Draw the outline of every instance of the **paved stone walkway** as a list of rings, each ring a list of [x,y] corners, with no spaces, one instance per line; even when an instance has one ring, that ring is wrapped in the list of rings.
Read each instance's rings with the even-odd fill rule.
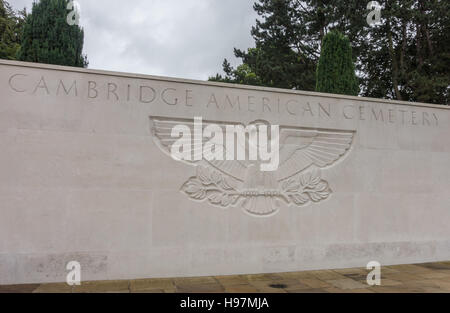
[[[66,284],[37,284],[6,286],[0,286],[0,293],[8,292],[43,293],[81,292],[154,293],[171,293],[175,292],[188,293],[196,292],[200,293],[209,292],[256,293],[260,292],[277,293],[339,293],[406,292],[427,292],[450,293],[450,261],[444,262],[389,266],[382,267],[382,275],[381,286],[369,286],[366,282],[366,278],[369,271],[363,268],[309,271],[271,274],[178,278],[88,282],[83,282],[81,286],[71,287]]]

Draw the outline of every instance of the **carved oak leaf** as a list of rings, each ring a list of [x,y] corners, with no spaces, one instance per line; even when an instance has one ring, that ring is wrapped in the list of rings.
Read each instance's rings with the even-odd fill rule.
[[[212,173],[210,175],[212,183],[216,185],[220,185],[222,181],[222,176],[219,172],[215,171],[212,171]]]
[[[310,199],[306,194],[302,193],[295,193],[297,194],[293,194],[289,195],[289,197],[295,204],[300,206],[305,204],[310,201]]]
[[[210,203],[221,206],[222,207],[226,207],[230,205],[234,205],[238,200],[239,199],[239,195],[232,195],[218,191],[211,191],[208,196],[208,199]]]
[[[323,180],[322,180],[315,186],[314,190],[306,190],[304,191],[308,194],[312,201],[317,202],[318,202],[325,199],[330,195],[331,191],[329,187],[327,182]]]
[[[207,194],[206,190],[202,184],[198,179],[194,177],[195,178],[190,178],[182,187],[181,189],[190,197],[196,200],[203,200],[205,199]]]
[[[222,192],[218,191],[213,191],[209,193],[208,198],[209,202],[213,204],[220,205],[221,205],[222,201],[224,201],[224,195]]]
[[[236,190],[235,189],[229,182],[225,177],[222,177],[222,179],[219,185],[224,189],[228,191],[232,190]]]
[[[317,202],[326,199],[330,195],[331,191],[329,187],[327,182],[321,179],[320,170],[316,169],[308,172],[301,176],[300,180],[304,192],[308,194],[312,201]]]
[[[309,188],[313,188],[319,183],[321,179],[320,172],[318,169],[314,169],[310,171],[308,171],[302,175],[300,175],[300,182],[301,186],[305,189]]]
[[[182,190],[190,197],[196,200],[203,200],[207,199],[212,204],[225,207],[236,204],[240,197],[240,196],[227,180],[220,172],[208,169],[208,168],[199,166],[197,169],[197,176],[191,178],[182,186]]]
[[[294,178],[292,178],[290,179],[285,181],[282,185],[282,189],[287,192],[296,192],[299,190],[300,186],[299,182]]]
[[[282,189],[289,199],[291,201],[296,205],[301,206],[306,204],[311,201],[318,202],[327,198],[328,198],[331,193],[331,191],[327,182],[321,179],[320,169],[313,169],[304,173],[301,173],[294,177],[286,181],[282,185]]]
[[[210,173],[209,172],[207,168],[200,166],[198,166],[197,171],[197,176],[203,185],[208,185],[212,184],[212,182],[209,176]]]

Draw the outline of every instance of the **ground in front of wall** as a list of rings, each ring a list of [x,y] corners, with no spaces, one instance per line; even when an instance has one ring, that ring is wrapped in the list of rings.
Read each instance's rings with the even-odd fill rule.
[[[218,293],[260,293],[377,293],[450,293],[450,261],[443,262],[387,266],[381,268],[381,286],[369,286],[366,281],[369,270],[362,268],[357,268],[309,271],[269,274],[201,277],[153,279],[84,282],[79,286],[69,286],[64,283],[38,284],[0,286],[0,293],[12,292],[17,293],[105,293]]]

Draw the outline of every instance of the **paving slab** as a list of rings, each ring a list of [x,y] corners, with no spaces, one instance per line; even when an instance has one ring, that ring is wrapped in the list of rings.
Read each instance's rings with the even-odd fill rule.
[[[70,286],[64,283],[30,284],[0,286],[0,293],[130,293],[230,293],[257,293],[261,292],[270,293],[375,293],[450,293],[450,262],[444,262],[387,266],[381,268],[381,286],[369,286],[366,281],[369,270],[362,268],[355,268],[278,273],[270,274],[214,276],[173,278],[155,278],[131,280],[101,281],[92,281],[84,282],[79,286]]]

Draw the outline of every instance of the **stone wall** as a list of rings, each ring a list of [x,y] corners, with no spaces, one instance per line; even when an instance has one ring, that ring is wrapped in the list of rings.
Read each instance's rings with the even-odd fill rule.
[[[450,107],[423,104],[224,84],[7,61],[0,62],[0,284],[65,281],[67,262],[74,260],[81,263],[83,280],[96,280],[295,271],[313,269],[365,266],[370,260],[379,261],[382,265],[450,259]],[[173,160],[165,150],[154,124],[163,121],[190,121],[200,116],[207,122],[248,124],[259,119],[292,132],[314,134],[309,140],[342,147],[343,151],[322,164],[309,153],[311,166],[304,169],[294,162],[282,170],[293,175],[281,181],[281,167],[291,161],[288,155],[276,173],[278,188],[285,196],[284,202],[272,195],[244,196],[243,179],[219,165],[203,161],[192,163]],[[271,203],[276,209],[270,214],[257,216],[244,208],[251,199]],[[227,181],[231,187],[213,191],[208,181]],[[307,139],[301,135],[279,144],[294,147]],[[214,201],[228,196],[228,190],[233,190],[236,202]],[[307,193],[303,182],[312,180],[315,189]]]

